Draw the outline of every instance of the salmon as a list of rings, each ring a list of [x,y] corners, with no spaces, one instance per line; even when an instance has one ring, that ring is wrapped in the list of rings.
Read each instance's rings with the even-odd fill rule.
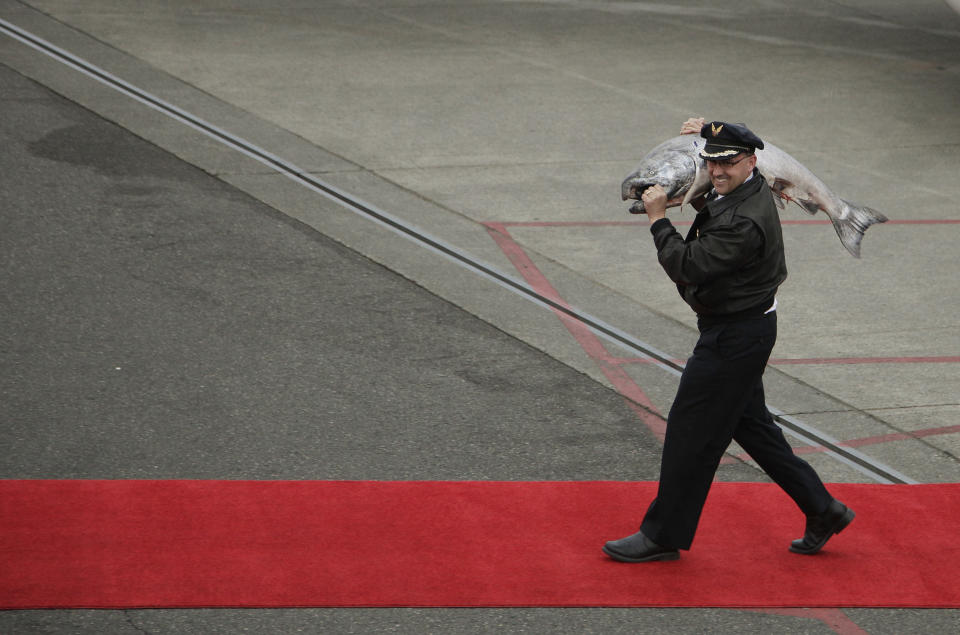
[[[855,257],[860,258],[860,246],[865,230],[873,224],[887,222],[887,217],[872,208],[855,204],[840,198],[806,167],[786,152],[766,141],[762,150],[757,150],[757,168],[769,185],[776,204],[782,211],[788,202],[793,202],[812,216],[822,211],[829,217],[843,246]],[[668,207],[682,205],[708,192],[712,187],[704,161],[700,156],[700,150],[705,140],[697,135],[687,134],[668,139],[645,155],[635,170],[623,180],[621,193],[623,200],[636,199],[629,211],[634,214],[646,213],[639,197],[647,187],[658,184],[667,191]]]

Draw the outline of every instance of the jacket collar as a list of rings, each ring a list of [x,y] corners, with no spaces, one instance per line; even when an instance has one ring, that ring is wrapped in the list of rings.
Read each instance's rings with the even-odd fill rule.
[[[751,178],[740,185],[733,191],[718,200],[717,195],[715,190],[711,191],[707,201],[706,209],[712,217],[720,214],[732,206],[740,202],[759,191],[765,182],[758,169],[754,168]]]

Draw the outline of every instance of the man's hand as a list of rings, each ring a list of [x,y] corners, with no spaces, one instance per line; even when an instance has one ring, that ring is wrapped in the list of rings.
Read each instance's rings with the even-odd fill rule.
[[[705,123],[705,118],[689,118],[682,124],[681,131],[681,135],[686,134],[698,134]]]
[[[662,218],[664,218],[666,214],[667,195],[664,189],[659,185],[654,185],[646,189],[641,196],[641,199],[644,204],[644,208],[651,224]]]

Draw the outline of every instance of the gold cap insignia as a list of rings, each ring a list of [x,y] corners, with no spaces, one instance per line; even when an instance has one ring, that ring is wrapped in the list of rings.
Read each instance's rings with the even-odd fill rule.
[[[718,128],[715,124],[711,123],[711,128],[712,134],[715,138],[721,132],[724,127],[722,123]]]

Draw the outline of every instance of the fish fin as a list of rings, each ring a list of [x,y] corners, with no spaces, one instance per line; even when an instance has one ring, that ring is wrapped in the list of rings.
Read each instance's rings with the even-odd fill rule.
[[[784,210],[786,206],[786,202],[790,202],[794,200],[786,193],[786,189],[793,187],[793,183],[781,178],[773,178],[770,188],[773,194],[774,201],[780,210]]]
[[[867,228],[873,224],[886,222],[888,218],[881,213],[868,207],[860,207],[841,199],[844,206],[843,218],[832,219],[834,227],[844,247],[856,258],[860,258],[860,244]]]
[[[682,206],[687,204],[691,201],[706,193],[710,188],[709,174],[702,167],[702,161],[696,160],[696,169],[693,181],[680,204]]]
[[[785,199],[779,195],[775,192],[773,192],[773,199],[779,210],[785,210]]]
[[[820,206],[815,202],[811,200],[799,199],[794,199],[795,204],[796,203],[809,214],[814,215],[821,210]]]
[[[681,208],[697,198],[697,197],[692,195],[692,189],[688,190],[682,201],[680,203]]]

